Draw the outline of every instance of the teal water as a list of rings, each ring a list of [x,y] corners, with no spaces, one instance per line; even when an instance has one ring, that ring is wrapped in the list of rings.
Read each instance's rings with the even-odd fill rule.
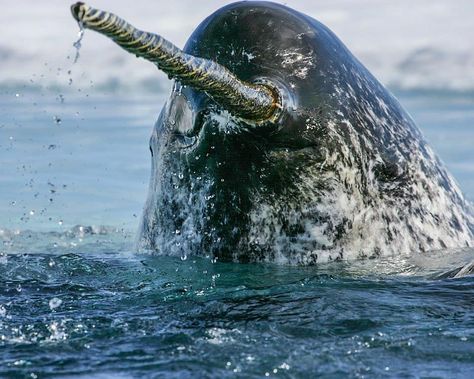
[[[248,265],[213,262],[210,258],[189,256],[186,260],[135,254],[134,235],[146,194],[149,171],[148,137],[163,101],[159,96],[121,97],[80,94],[4,93],[0,100],[0,377],[13,378],[75,377],[122,378],[270,377],[293,378],[323,377],[428,378],[470,378],[474,369],[474,275],[454,277],[459,268],[474,260],[472,249],[307,267],[287,267],[268,264]],[[469,199],[474,199],[474,98],[468,95],[401,93],[400,98],[460,184]]]

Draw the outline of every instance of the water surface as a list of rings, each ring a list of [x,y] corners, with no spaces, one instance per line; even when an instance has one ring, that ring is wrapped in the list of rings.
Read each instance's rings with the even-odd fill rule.
[[[425,377],[468,378],[474,370],[474,275],[454,277],[459,268],[474,260],[472,249],[306,267],[290,267],[267,264],[249,265],[215,262],[209,257],[167,258],[134,253],[135,231],[146,195],[149,171],[148,137],[163,101],[162,96],[126,97],[35,92],[2,94],[0,101],[0,377],[98,377],[102,378],[155,377],[243,377],[302,377]],[[471,200],[474,196],[474,129],[474,98],[467,96],[403,93],[402,100]]]

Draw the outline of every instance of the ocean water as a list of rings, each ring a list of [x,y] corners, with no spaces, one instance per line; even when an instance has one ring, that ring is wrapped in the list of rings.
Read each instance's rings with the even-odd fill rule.
[[[470,378],[474,369],[474,277],[469,263],[474,261],[474,250],[468,249],[305,267],[291,267],[268,264],[247,265],[215,262],[205,257],[174,258],[137,254],[134,250],[135,233],[146,194],[149,174],[148,139],[167,92],[138,96],[101,93],[91,86],[83,89],[2,91],[0,103],[0,378],[76,377],[119,378],[271,377],[290,378],[325,377],[330,378],[347,377]],[[397,94],[459,182],[467,197],[474,200],[474,97],[468,94],[412,91]]]

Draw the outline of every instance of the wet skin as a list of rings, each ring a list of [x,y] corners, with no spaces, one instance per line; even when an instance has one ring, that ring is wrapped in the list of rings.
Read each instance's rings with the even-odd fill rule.
[[[277,243],[283,242],[278,249],[286,249],[287,260],[305,264],[317,262],[319,252],[344,245],[348,232],[353,232],[353,215],[340,210],[337,218],[317,207],[332,191],[341,190],[349,197],[356,192],[364,197],[364,206],[369,207],[381,199],[387,205],[403,202],[424,217],[411,200],[419,200],[410,188],[418,178],[419,165],[413,168],[414,152],[424,160],[420,168],[462,208],[464,201],[456,192],[448,175],[427,147],[419,131],[395,98],[379,83],[330,30],[312,18],[280,5],[256,2],[243,2],[224,7],[206,19],[191,36],[184,50],[188,54],[213,60],[226,67],[240,79],[249,82],[262,82],[278,88],[283,97],[283,110],[276,120],[256,123],[233,116],[201,91],[175,84],[170,97],[157,122],[150,144],[153,165],[149,199],[146,205],[141,235],[142,246],[167,253],[199,252],[223,259],[240,261],[273,260]],[[314,225],[324,225],[323,242],[308,235],[308,220]],[[387,224],[385,240],[389,244],[396,236],[397,230],[389,230],[390,218],[382,214],[378,218]],[[360,256],[377,256],[384,247],[374,246],[369,250],[361,251]],[[270,223],[256,205],[265,204],[270,211]],[[344,249],[336,249],[329,259],[343,258]],[[355,173],[348,177],[347,170]]]

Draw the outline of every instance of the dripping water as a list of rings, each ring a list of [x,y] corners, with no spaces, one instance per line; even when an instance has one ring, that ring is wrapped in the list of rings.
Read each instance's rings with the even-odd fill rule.
[[[73,46],[76,50],[76,54],[74,60],[74,64],[78,61],[80,54],[81,42],[83,38],[85,29],[84,28],[83,24],[80,20],[78,23],[79,27],[78,38],[73,44]]]

